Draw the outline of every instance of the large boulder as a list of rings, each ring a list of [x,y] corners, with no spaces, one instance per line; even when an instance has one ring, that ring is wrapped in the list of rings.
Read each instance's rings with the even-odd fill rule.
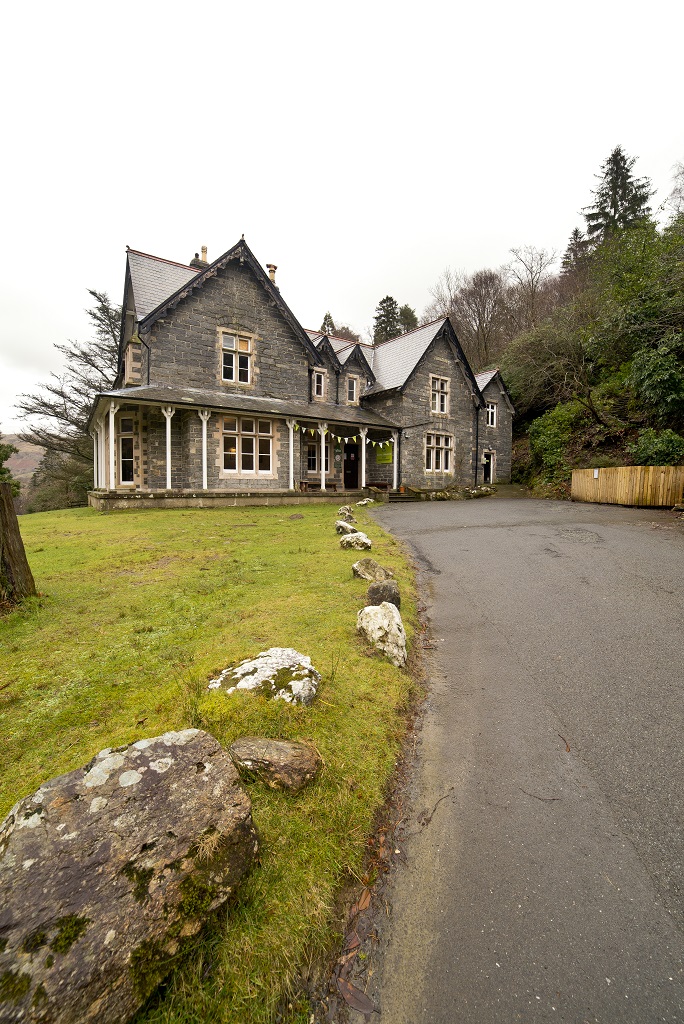
[[[297,791],[314,778],[322,765],[322,759],[314,747],[305,743],[247,736],[237,740],[229,747],[229,753],[239,771],[253,775],[267,784],[270,788]]]
[[[404,667],[407,659],[406,652],[406,637],[400,614],[396,605],[385,602],[378,606],[367,606],[360,610],[357,617],[357,629],[369,642],[387,656],[390,661],[398,667]]]
[[[401,603],[400,594],[398,585],[395,580],[387,580],[380,582],[374,582],[368,587],[367,594],[367,605],[372,606],[376,606],[386,602],[391,603],[400,609]]]
[[[367,535],[361,532],[352,532],[341,537],[340,544],[341,548],[350,549],[367,550],[371,549],[372,544]]]
[[[363,558],[352,565],[352,571],[354,576],[371,582],[380,582],[393,578],[393,574],[390,570],[383,567],[373,559],[369,558]]]
[[[227,752],[206,732],[191,728],[101,752],[86,766],[46,782],[32,795],[16,804],[0,827],[0,1021],[27,1024],[123,1024],[169,972],[184,943],[199,931],[207,915],[227,900],[254,859],[258,840],[252,823],[250,799],[239,785],[239,776]]]
[[[282,699],[290,703],[309,705],[314,699],[321,676],[313,666],[310,658],[291,648],[279,648],[275,647],[261,653],[254,658],[245,660],[235,666],[229,666],[207,685],[210,690],[222,690],[228,694],[238,691],[253,691],[272,699]]]
[[[348,522],[344,520],[337,520],[335,523],[335,529],[338,534],[351,534],[356,532],[355,527]]]

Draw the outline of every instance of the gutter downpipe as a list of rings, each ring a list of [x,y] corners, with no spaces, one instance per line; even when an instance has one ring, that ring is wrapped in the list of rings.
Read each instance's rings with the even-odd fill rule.
[[[479,418],[480,406],[476,404],[475,445],[474,468],[474,486],[477,487],[479,449]]]

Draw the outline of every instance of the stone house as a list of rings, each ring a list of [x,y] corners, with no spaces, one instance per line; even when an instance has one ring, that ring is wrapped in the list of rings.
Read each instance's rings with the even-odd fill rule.
[[[97,396],[89,419],[95,454],[95,478],[90,503],[100,508],[151,503],[163,505],[233,503],[248,499],[291,501],[295,495],[363,490],[373,486],[388,492],[403,487],[431,488],[509,479],[513,407],[498,370],[474,376],[447,317],[379,345],[356,344],[303,329],[275,285],[275,266],[261,267],[243,239],[211,264],[205,250],[186,266],[128,249],[124,295],[119,372],[114,388]]]

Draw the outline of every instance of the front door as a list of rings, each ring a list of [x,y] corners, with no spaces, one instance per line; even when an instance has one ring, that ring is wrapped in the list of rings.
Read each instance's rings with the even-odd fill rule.
[[[344,449],[343,481],[345,490],[353,490],[358,489],[359,483],[359,446],[356,444],[345,444]]]
[[[494,453],[490,451],[491,452],[484,452],[483,457],[483,480],[484,484],[492,484],[494,481]]]

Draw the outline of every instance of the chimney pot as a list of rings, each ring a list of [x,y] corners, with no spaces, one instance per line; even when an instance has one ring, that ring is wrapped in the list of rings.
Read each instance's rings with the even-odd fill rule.
[[[204,262],[207,262],[207,247],[208,246],[204,245],[201,248],[201,252],[202,256],[201,257]]]
[[[275,284],[275,275],[277,268],[277,266],[273,264],[267,264],[266,267],[269,273],[269,277],[272,283]]]

